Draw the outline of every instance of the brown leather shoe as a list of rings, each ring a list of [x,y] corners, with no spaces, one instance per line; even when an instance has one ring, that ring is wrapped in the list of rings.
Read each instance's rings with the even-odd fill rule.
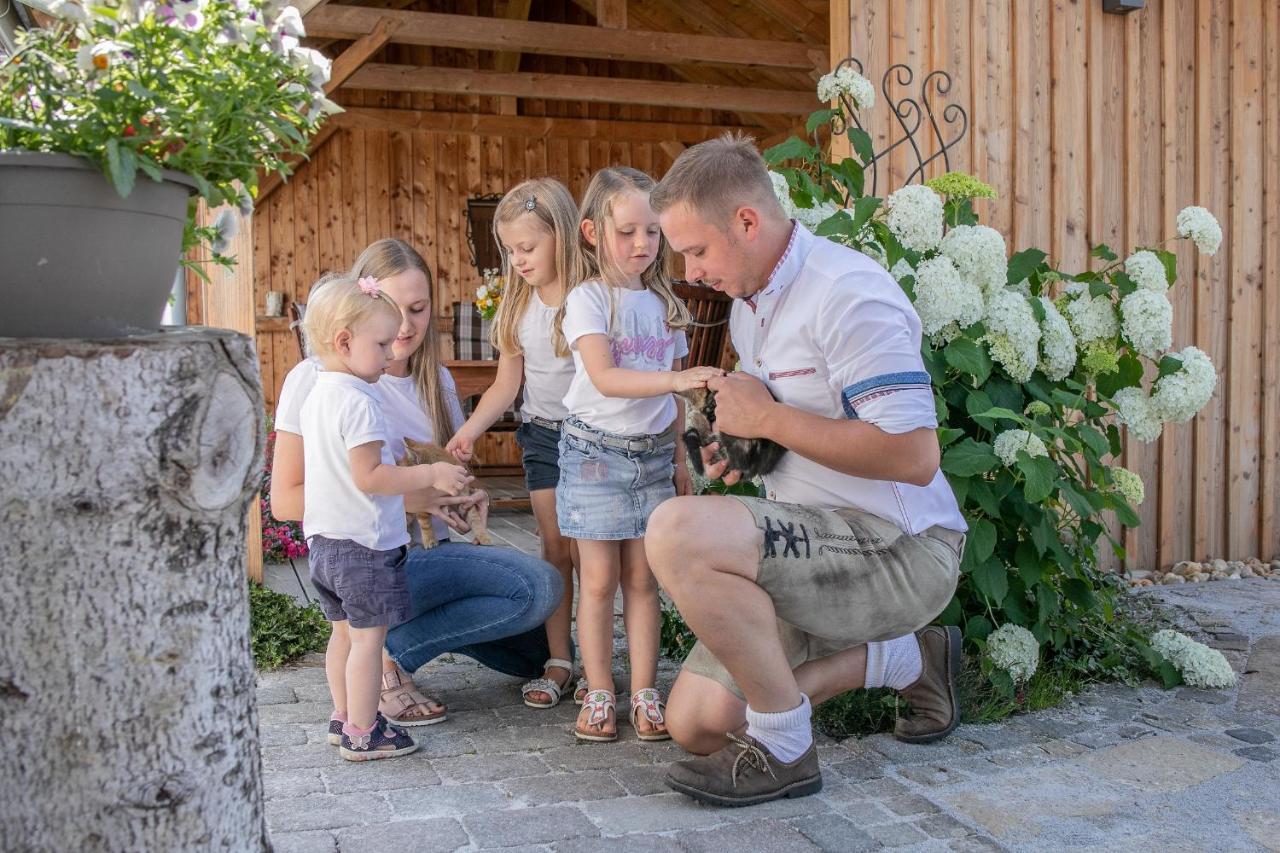
[[[929,626],[915,633],[920,646],[922,666],[921,676],[914,684],[900,691],[900,695],[911,705],[907,715],[898,719],[895,725],[895,737],[903,742],[923,744],[942,739],[955,729],[960,719],[956,685],[960,673],[962,635],[956,626]]]
[[[784,764],[772,756],[764,745],[747,735],[737,736],[729,732],[730,744],[708,756],[673,763],[665,779],[668,786],[697,800],[718,806],[733,807],[754,805],[782,798],[795,798],[817,793],[823,788],[815,744],[791,764]]]

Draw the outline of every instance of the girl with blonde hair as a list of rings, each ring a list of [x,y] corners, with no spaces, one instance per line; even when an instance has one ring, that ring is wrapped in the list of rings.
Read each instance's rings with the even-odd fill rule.
[[[411,547],[405,566],[412,603],[412,617],[388,631],[384,652],[380,712],[398,725],[417,726],[441,722],[446,718],[445,705],[420,693],[409,674],[443,653],[463,653],[498,671],[527,679],[541,674],[548,652],[543,623],[560,602],[564,586],[557,572],[542,560],[508,549],[447,542],[450,527],[465,532],[463,515],[469,503],[483,503],[485,495],[451,496],[427,488],[404,496],[408,512],[434,514],[433,530],[420,532],[446,544],[430,549]],[[399,239],[382,239],[370,245],[356,260],[353,276],[375,278],[381,291],[393,299],[401,311],[401,322],[392,343],[392,359],[375,386],[389,430],[388,444],[394,458],[404,456],[403,438],[446,444],[463,421],[455,384],[442,364],[433,320],[431,275],[425,262],[413,248]],[[286,377],[276,408],[276,440],[271,489],[271,508],[277,520],[302,520],[304,509],[305,454],[298,414],[324,368],[313,356],[296,365]]]
[[[573,680],[573,647],[571,639],[573,564],[571,541],[561,536],[556,514],[555,489],[559,479],[558,448],[560,425],[567,413],[562,402],[575,372],[569,355],[558,355],[552,342],[553,318],[562,305],[566,278],[571,272],[578,221],[577,208],[569,191],[553,177],[525,181],[507,192],[494,210],[495,235],[502,250],[502,270],[506,283],[490,336],[500,356],[494,384],[484,393],[470,418],[457,432],[446,448],[464,462],[471,460],[476,440],[512,405],[523,384],[522,422],[517,431],[530,501],[538,525],[542,557],[557,568],[567,593],[546,624],[550,654],[541,676],[522,685],[524,704],[536,708],[555,708]]]
[[[669,271],[669,251],[648,198],[656,182],[636,169],[619,167],[600,170],[593,178],[582,201],[577,255],[568,293],[556,317],[554,336],[558,351],[572,355],[576,371],[564,401],[568,414],[561,428],[556,510],[562,534],[577,540],[579,559],[578,637],[587,681],[584,706],[575,726],[575,737],[593,742],[617,739],[616,701],[612,673],[614,595],[621,582],[630,661],[631,689],[630,720],[641,740],[666,740],[664,701],[655,687],[660,621],[657,585],[646,561],[643,538],[649,514],[665,499],[691,491],[681,445],[675,439],[684,416],[672,393],[700,387],[723,371],[710,367],[679,369],[688,349],[684,329],[691,322],[687,307],[675,296]]]

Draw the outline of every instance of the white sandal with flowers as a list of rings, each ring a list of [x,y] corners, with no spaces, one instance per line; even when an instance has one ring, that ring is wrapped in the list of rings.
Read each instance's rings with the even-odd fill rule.
[[[526,705],[533,708],[548,709],[555,707],[560,702],[562,695],[573,681],[573,663],[564,659],[549,658],[544,665],[544,673],[552,667],[565,669],[568,674],[563,683],[557,683],[554,679],[543,676],[526,682],[521,688],[522,696]],[[541,702],[529,699],[529,694],[535,692],[542,692],[552,697],[550,702]]]
[[[609,742],[616,741],[618,736],[616,722],[616,698],[613,692],[602,690],[594,690],[587,693],[583,706],[583,712],[587,713],[586,725],[585,729],[575,722],[574,734],[577,739],[594,742]],[[614,731],[591,728],[596,726],[603,727],[609,723],[611,714],[614,722]]]
[[[665,704],[656,688],[646,688],[632,694],[631,702],[630,720],[637,733],[637,738],[642,741],[660,741],[672,739],[666,728],[664,714]],[[638,724],[641,713],[652,727],[648,732],[642,731]]]

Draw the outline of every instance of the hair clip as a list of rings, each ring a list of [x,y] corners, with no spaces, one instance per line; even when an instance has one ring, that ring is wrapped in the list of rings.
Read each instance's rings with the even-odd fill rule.
[[[531,211],[535,210],[537,203],[536,196],[529,196],[524,203],[524,207],[527,211]]]
[[[380,297],[380,290],[378,280],[372,276],[367,276],[359,279],[357,283],[360,289],[364,294],[374,298]]]

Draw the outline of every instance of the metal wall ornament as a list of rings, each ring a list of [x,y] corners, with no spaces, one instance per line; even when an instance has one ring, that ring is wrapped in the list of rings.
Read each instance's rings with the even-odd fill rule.
[[[878,196],[879,170],[881,161],[894,150],[906,145],[914,156],[916,166],[906,177],[903,185],[924,181],[928,165],[941,158],[945,171],[951,171],[949,151],[963,139],[970,125],[967,111],[957,103],[935,103],[948,98],[954,82],[946,71],[936,69],[923,77],[916,96],[914,91],[908,91],[896,100],[891,94],[891,85],[901,90],[911,88],[916,74],[907,64],[898,63],[889,67],[882,77],[880,89],[885,101],[889,106],[902,134],[899,138],[873,154],[868,162],[863,163],[864,173],[870,172],[870,196]],[[857,108],[848,94],[843,92],[839,94],[843,115],[834,116],[831,123],[833,135],[847,135],[854,129],[867,132],[858,118]],[[937,149],[926,156],[917,135],[925,125]],[[835,71],[850,67],[864,77],[862,61],[848,56],[838,64]]]

